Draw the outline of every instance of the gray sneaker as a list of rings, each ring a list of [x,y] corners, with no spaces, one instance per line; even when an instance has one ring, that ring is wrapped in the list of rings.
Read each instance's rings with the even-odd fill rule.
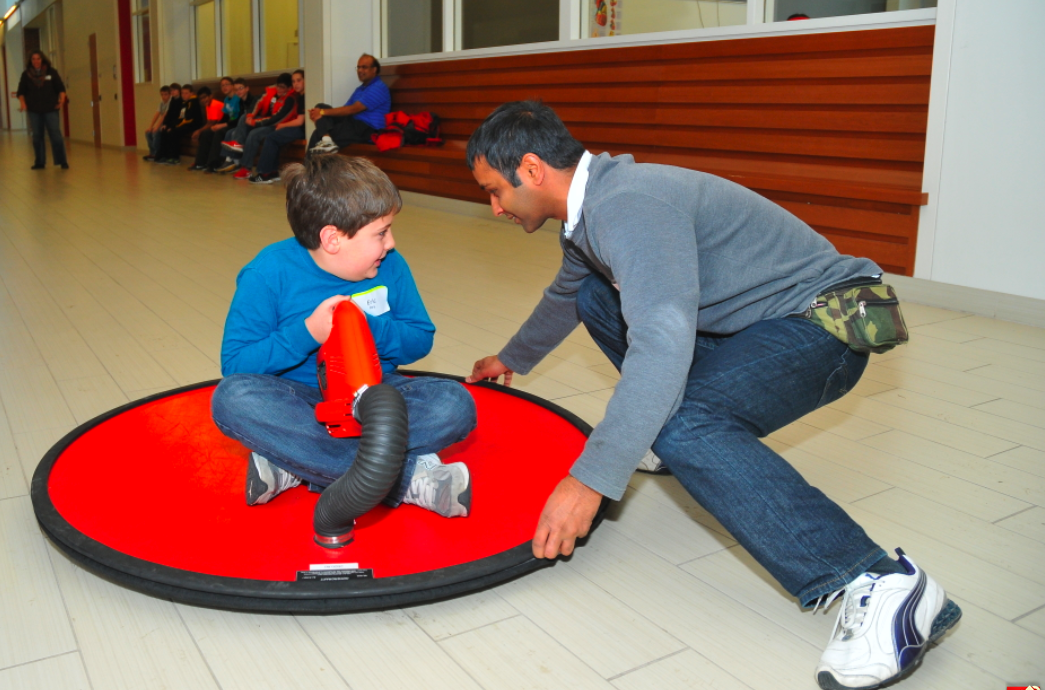
[[[334,142],[330,136],[324,136],[317,144],[310,149],[310,153],[317,154],[337,153],[341,148]]]
[[[247,505],[252,506],[267,503],[282,492],[301,484],[301,480],[287,471],[273,464],[259,454],[252,452],[248,464],[245,494]]]
[[[436,462],[424,461],[433,456],[421,456],[403,502],[418,506],[437,513],[445,517],[464,517],[469,514],[471,498],[470,476],[467,466],[460,462],[447,465],[440,464],[437,457]]]
[[[655,474],[669,474],[670,472],[660,459],[652,450],[648,450],[640,461],[636,469],[643,472]]]

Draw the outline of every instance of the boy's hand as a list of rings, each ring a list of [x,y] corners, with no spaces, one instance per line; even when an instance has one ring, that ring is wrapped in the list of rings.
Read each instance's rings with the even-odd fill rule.
[[[311,315],[305,319],[305,324],[308,331],[319,344],[323,344],[329,337],[332,327],[332,319],[333,313],[338,304],[347,301],[351,301],[351,297],[343,295],[336,295],[321,302]]]
[[[500,376],[504,376],[504,385],[510,387],[514,372],[504,365],[496,355],[486,357],[478,361],[474,364],[472,372],[465,380],[468,383],[472,383],[482,380],[492,380],[497,383]]]

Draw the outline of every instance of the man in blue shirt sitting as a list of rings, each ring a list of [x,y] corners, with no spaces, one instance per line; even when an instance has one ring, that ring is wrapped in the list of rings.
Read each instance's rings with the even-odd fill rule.
[[[370,143],[372,133],[385,127],[385,116],[391,109],[391,96],[388,88],[380,78],[380,63],[372,55],[362,54],[357,63],[357,76],[362,83],[352,94],[344,106],[336,108],[321,103],[309,111],[309,116],[316,126],[309,142],[308,153],[334,153],[343,147],[355,143]]]

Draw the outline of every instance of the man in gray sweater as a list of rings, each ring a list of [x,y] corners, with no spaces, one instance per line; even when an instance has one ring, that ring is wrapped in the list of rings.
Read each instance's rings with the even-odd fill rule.
[[[957,621],[961,612],[937,583],[900,552],[894,561],[845,512],[758,439],[843,395],[858,382],[868,360],[801,314],[823,292],[839,285],[877,282],[882,270],[870,260],[841,255],[805,223],[765,198],[722,178],[681,168],[636,163],[631,156],[591,155],[572,137],[554,111],[537,101],[501,105],[472,135],[466,156],[477,182],[490,196],[492,210],[533,232],[549,219],[562,220],[562,268],[531,315],[499,354],[477,361],[467,381],[501,378],[510,386],[512,372],[527,373],[581,323],[622,374],[602,419],[579,458],[548,499],[532,540],[534,556],[545,559],[572,553],[576,539],[586,535],[603,496],[619,501],[632,473],[650,448],[690,493],[805,607],[845,595],[835,632],[814,673],[822,689],[872,688],[913,671],[927,647]]]

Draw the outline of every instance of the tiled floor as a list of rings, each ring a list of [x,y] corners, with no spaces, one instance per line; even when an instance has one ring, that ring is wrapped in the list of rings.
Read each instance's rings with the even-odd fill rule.
[[[265,245],[290,234],[283,218],[282,185],[260,186],[144,163],[134,154],[72,145],[72,169],[30,172],[31,149],[24,135],[0,135],[0,556],[0,688],[116,690],[238,688],[656,688],[815,688],[812,672],[836,616],[803,612],[672,479],[636,475],[625,499],[572,560],[485,592],[406,610],[324,617],[246,615],[177,605],[114,586],[70,563],[39,535],[27,490],[34,466],[52,444],[76,424],[143,395],[215,377],[223,321],[238,269]],[[942,583],[965,611],[963,621],[901,687],[909,689],[990,689],[1045,680],[1045,330],[911,304],[905,307],[913,342],[874,361],[855,393],[766,439],[888,547],[901,546]],[[434,351],[417,367],[464,374],[476,358],[496,351],[527,314],[559,263],[556,237],[549,233],[526,234],[504,223],[414,207],[404,209],[394,230],[439,329]],[[517,385],[598,423],[617,374],[582,330]]]

